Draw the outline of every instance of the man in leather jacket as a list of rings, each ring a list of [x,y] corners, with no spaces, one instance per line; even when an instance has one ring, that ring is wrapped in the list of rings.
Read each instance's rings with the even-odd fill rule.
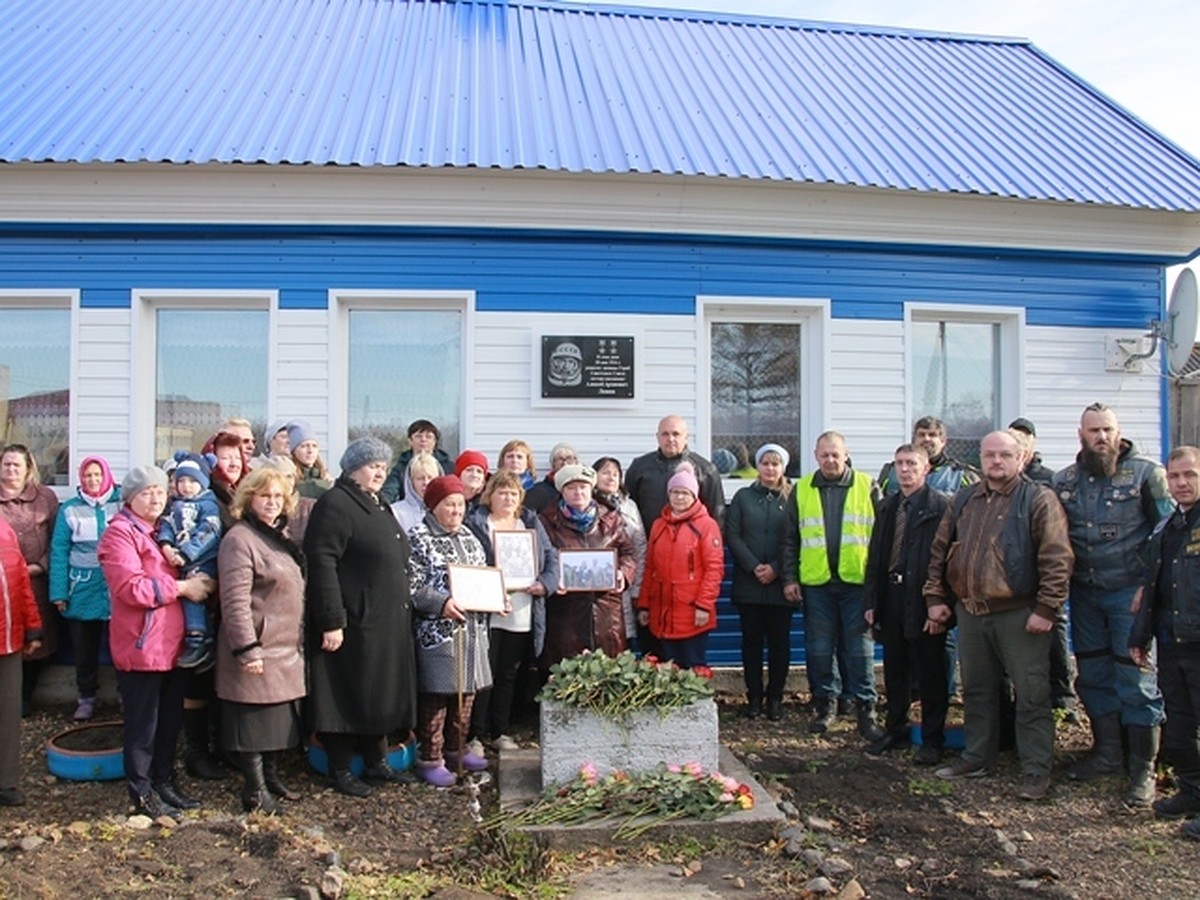
[[[1123,727],[1128,734],[1130,779],[1123,800],[1132,807],[1148,806],[1154,797],[1154,769],[1164,705],[1153,671],[1136,666],[1128,654],[1128,637],[1141,596],[1144,577],[1142,548],[1158,521],[1172,509],[1162,465],[1139,454],[1133,444],[1122,437],[1115,412],[1102,403],[1093,403],[1083,411],[1078,431],[1081,447],[1075,462],[1056,474],[1052,484],[1067,514],[1075,560],[1069,595],[1069,613],[1078,670],[1077,690],[1091,721],[1094,743],[1092,754],[1068,770],[1068,777],[1078,780],[1124,774]]]
[[[1167,716],[1162,735],[1163,756],[1173,766],[1179,789],[1175,795],[1153,802],[1154,813],[1161,818],[1194,817],[1181,828],[1184,836],[1200,840],[1200,740],[1196,737],[1200,708],[1200,448],[1182,445],[1171,452],[1167,462],[1167,481],[1171,496],[1179,506],[1172,515],[1160,522],[1149,541],[1142,601],[1128,643],[1132,662],[1153,672],[1155,642],[1158,650],[1158,683],[1162,691]]]

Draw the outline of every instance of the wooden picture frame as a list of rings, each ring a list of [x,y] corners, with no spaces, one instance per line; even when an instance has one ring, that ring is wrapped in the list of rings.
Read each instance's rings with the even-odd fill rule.
[[[611,548],[601,549],[564,549],[559,550],[560,570],[560,587],[567,592],[598,591],[614,591],[617,587],[617,551]]]
[[[528,529],[495,531],[492,536],[495,564],[503,572],[506,588],[510,591],[525,590],[536,582],[539,572],[534,531]]]
[[[497,567],[450,564],[447,569],[451,596],[461,610],[467,611],[504,614],[507,598],[503,572]]]

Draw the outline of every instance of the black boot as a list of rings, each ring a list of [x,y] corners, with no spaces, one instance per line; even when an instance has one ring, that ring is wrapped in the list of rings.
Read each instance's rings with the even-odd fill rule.
[[[835,717],[835,713],[829,700],[821,702],[814,703],[814,717],[809,726],[810,733],[819,734],[827,732],[833,722]]]
[[[872,704],[860,701],[857,705],[857,729],[861,738],[873,744],[886,736],[886,732],[877,722]]]
[[[782,700],[773,698],[767,700],[766,713],[768,720],[773,721],[779,721],[782,717]]]
[[[751,719],[759,717],[763,711],[763,702],[761,696],[757,697],[751,696],[748,700],[747,706],[744,712],[745,717]]]
[[[1154,800],[1156,787],[1156,765],[1159,747],[1159,739],[1160,731],[1158,727],[1128,726],[1129,752],[1129,772],[1130,780],[1123,801],[1126,806],[1137,808],[1149,807]]]
[[[279,771],[279,762],[280,752],[263,753],[263,768],[265,785],[271,794],[278,798],[293,802],[300,799],[301,795],[282,781]]]
[[[1112,713],[1092,719],[1091,724],[1094,740],[1093,749],[1089,756],[1067,770],[1068,778],[1079,781],[1085,781],[1103,777],[1123,774],[1124,769],[1122,741],[1122,730],[1119,713]]]
[[[200,802],[186,794],[181,790],[173,773],[169,778],[155,783],[154,788],[159,797],[168,804],[182,810],[189,810],[199,808]]]
[[[204,780],[222,780],[226,778],[226,773],[210,750],[209,721],[209,707],[202,707],[193,709],[185,709],[183,715],[183,728],[185,740],[185,752],[184,757],[186,771],[193,777]]]
[[[355,775],[348,769],[332,769],[329,774],[329,783],[338,793],[359,798],[368,798],[374,793],[374,789]]]
[[[278,811],[277,801],[268,789],[265,782],[263,753],[243,752],[240,760],[245,781],[241,793],[243,808],[248,812],[258,811],[271,816]]]

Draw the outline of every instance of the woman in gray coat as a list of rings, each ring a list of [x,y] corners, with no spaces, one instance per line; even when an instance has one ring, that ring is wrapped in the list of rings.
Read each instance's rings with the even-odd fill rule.
[[[759,478],[735,494],[726,513],[726,541],[734,560],[732,597],[741,621],[744,676],[748,696],[747,717],[754,718],[763,712],[763,648],[766,643],[769,672],[766,693],[768,719],[781,719],[783,694],[790,662],[790,635],[794,606],[784,599],[781,576],[783,569],[780,554],[791,486],[784,475],[790,456],[782,446],[768,443],[759,448],[754,456]]]
[[[278,798],[296,800],[300,797],[279,779],[278,755],[300,743],[300,700],[306,693],[303,647],[304,582],[302,553],[284,531],[295,500],[291,487],[282,471],[262,466],[240,483],[230,510],[237,522],[223,537],[218,556],[221,620],[217,635],[216,692],[223,701],[222,734],[224,748],[240,760],[245,780],[241,798],[246,811],[276,812]]]
[[[450,787],[457,778],[447,765],[478,772],[488,767],[485,759],[464,749],[475,692],[490,686],[488,614],[465,611],[451,594],[448,565],[486,566],[486,553],[481,543],[464,523],[466,506],[465,487],[456,475],[436,477],[426,488],[424,500],[428,509],[424,519],[408,533],[412,549],[409,570],[414,605],[418,615],[415,627],[420,685],[418,727],[420,754],[416,769],[418,777],[436,787]]]

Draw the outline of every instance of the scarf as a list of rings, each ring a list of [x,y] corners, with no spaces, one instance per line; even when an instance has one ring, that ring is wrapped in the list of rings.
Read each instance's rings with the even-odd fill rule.
[[[558,501],[558,512],[569,527],[583,534],[590,532],[594,526],[599,514],[599,510],[595,500],[591,501],[586,509],[581,511],[569,506],[561,497]]]

